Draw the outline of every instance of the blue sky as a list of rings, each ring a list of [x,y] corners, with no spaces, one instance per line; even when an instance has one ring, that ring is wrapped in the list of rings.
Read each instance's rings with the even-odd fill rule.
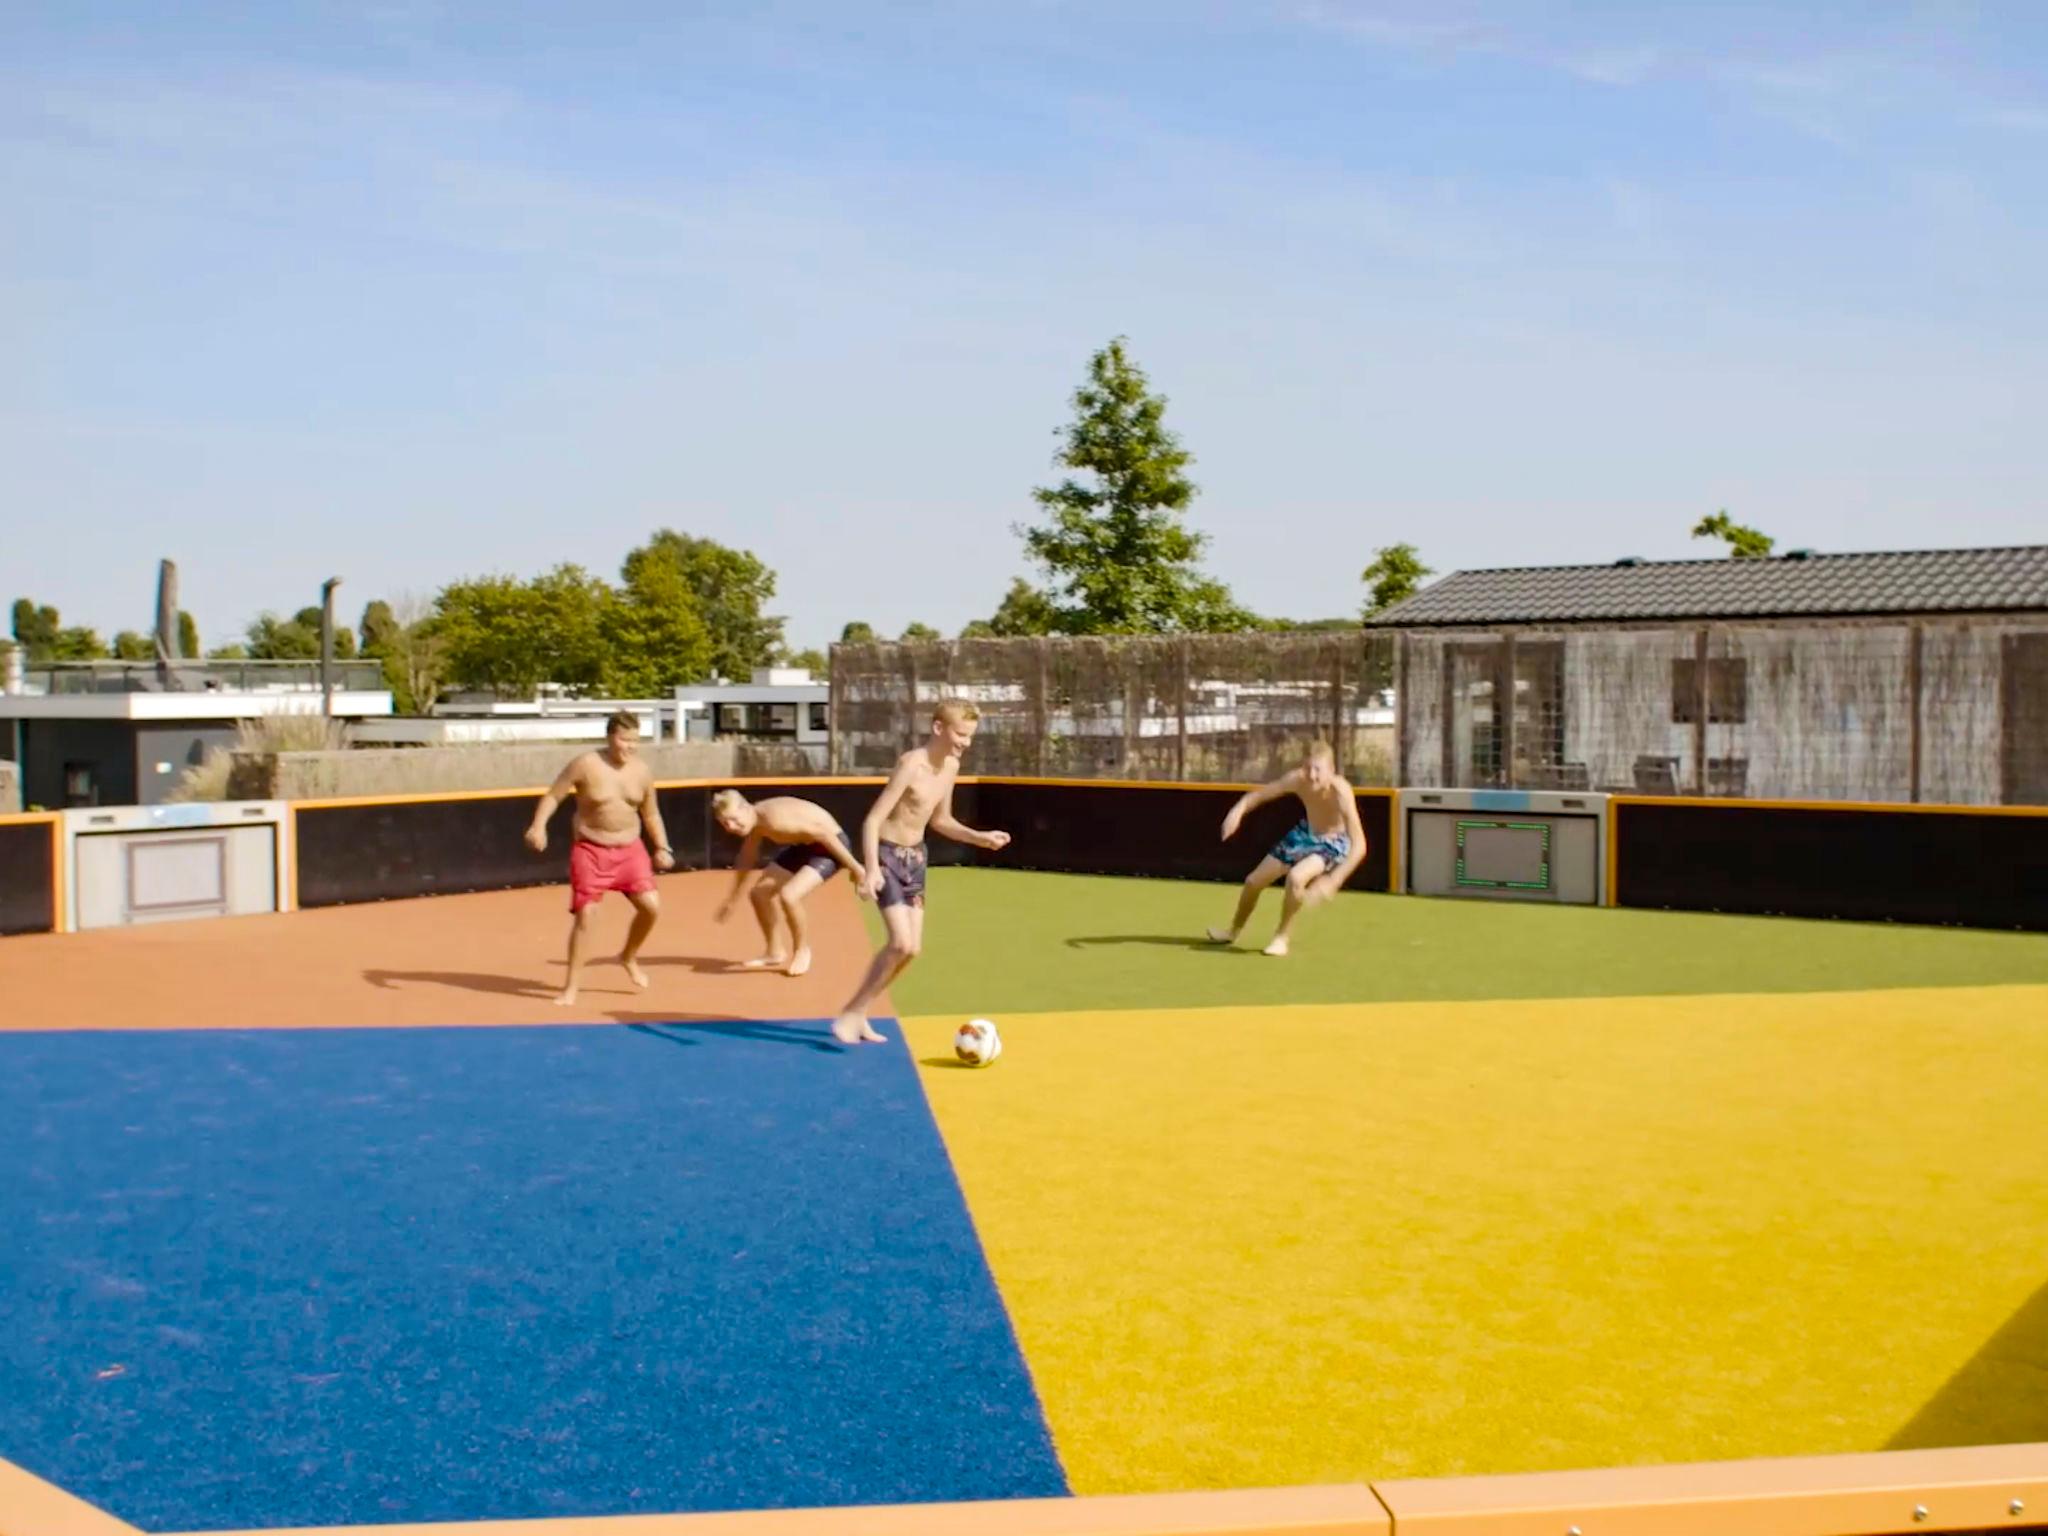
[[[753,548],[777,568],[793,641],[822,644],[849,618],[955,627],[990,610],[1024,561],[1016,538],[1089,352],[1123,333],[1193,453],[1211,567],[1257,610],[1306,618],[1355,611],[1371,550],[1407,539],[1437,568],[1707,554],[1688,527],[1721,505],[1791,545],[1833,550],[2008,543],[2047,538],[2048,8],[2033,3],[1615,5],[1496,0],[1010,0],[994,3],[112,5],[0,3],[0,600],[26,592],[105,632],[147,620],[156,557],[173,555],[210,644],[342,574],[344,607],[498,569],[526,574],[568,558],[608,574],[651,528],[670,525]]]

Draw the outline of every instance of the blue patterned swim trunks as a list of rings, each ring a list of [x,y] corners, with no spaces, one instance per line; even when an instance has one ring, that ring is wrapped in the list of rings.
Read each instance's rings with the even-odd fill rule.
[[[1328,869],[1334,870],[1348,858],[1351,846],[1349,835],[1341,833],[1325,836],[1317,835],[1305,818],[1291,829],[1272,850],[1270,856],[1290,869],[1310,855],[1320,855]]]

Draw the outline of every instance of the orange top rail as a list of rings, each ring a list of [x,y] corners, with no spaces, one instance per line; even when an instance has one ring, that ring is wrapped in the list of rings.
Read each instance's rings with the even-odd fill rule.
[[[1763,1536],[1901,1536],[1905,1533],[2022,1530],[2048,1523],[2048,1443],[1854,1455],[1199,1493],[577,1519],[317,1528],[322,1536],[1409,1536]],[[11,1525],[0,1506],[0,1536],[122,1536],[120,1531]],[[231,1534],[231,1536],[313,1536],[311,1531]]]

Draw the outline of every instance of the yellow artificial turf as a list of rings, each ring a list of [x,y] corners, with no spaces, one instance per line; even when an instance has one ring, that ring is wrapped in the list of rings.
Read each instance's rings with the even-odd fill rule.
[[[1346,1004],[1006,1016],[1004,1057],[985,1072],[949,1066],[953,1015],[906,1020],[933,1106],[1077,1493],[1209,1488],[1853,1451],[2048,1435],[2048,986],[2017,985],[1844,992]]]

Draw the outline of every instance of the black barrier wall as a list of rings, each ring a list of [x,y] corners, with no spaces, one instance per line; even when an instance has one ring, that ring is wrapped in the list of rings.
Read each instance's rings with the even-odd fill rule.
[[[975,826],[1008,831],[1014,841],[1001,855],[976,855],[975,862],[1033,870],[1223,881],[1240,881],[1301,816],[1299,804],[1291,798],[1256,809],[1227,844],[1221,840],[1221,822],[1242,791],[1222,786],[1137,786],[990,780],[975,786]],[[1386,795],[1359,795],[1357,805],[1369,848],[1347,885],[1347,889],[1387,891],[1392,800]]]
[[[0,822],[0,935],[53,931],[54,925],[55,877],[51,825],[46,822]]]
[[[573,808],[562,806],[550,823],[548,852],[535,855],[522,841],[539,795],[510,797],[441,799],[387,803],[325,805],[306,801],[296,806],[298,903],[305,908],[427,895],[462,893],[565,882]]]
[[[1772,806],[1733,802],[1713,804],[1629,801],[1612,805],[1617,905],[1767,915],[1894,921],[2048,931],[2048,816],[1927,809],[1885,811]]]
[[[1239,881],[1300,815],[1292,800],[1260,808],[1227,845],[1220,840],[1221,819],[1240,791],[1216,786],[1117,786],[1014,781],[961,784],[955,793],[954,812],[968,826],[1011,833],[1009,849],[990,855],[934,835],[929,844],[934,866],[971,863],[1020,869],[1226,881]],[[304,801],[297,809],[298,902],[303,907],[564,883],[572,817],[566,806],[552,820],[548,852],[536,856],[522,842],[537,795],[329,805]],[[661,812],[680,869],[731,868],[739,845],[714,824],[708,807],[714,787],[692,785],[659,790]],[[859,854],[860,829],[880,784],[796,780],[737,786],[754,801],[785,793],[812,800],[836,816]],[[1391,799],[1363,794],[1357,803],[1370,846],[1350,888],[1387,890]]]

